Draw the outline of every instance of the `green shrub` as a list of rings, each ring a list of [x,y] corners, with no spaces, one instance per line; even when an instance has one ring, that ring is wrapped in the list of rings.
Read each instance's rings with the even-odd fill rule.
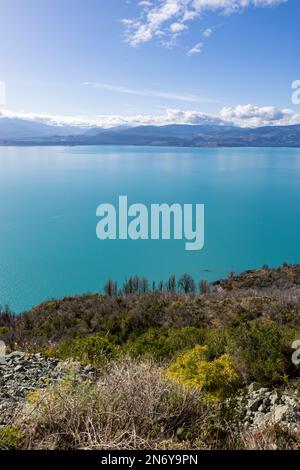
[[[172,329],[164,329],[152,328],[134,340],[128,342],[123,349],[133,357],[150,357],[157,361],[168,360],[172,359],[178,355],[181,351],[191,348],[197,344],[203,343],[204,337],[203,330],[195,327],[182,327],[184,328]]]
[[[202,392],[204,397],[209,400],[222,400],[233,395],[234,393],[241,385],[239,377],[236,371],[232,357],[226,353],[211,361],[207,361],[208,353],[208,347],[199,345],[184,353],[173,363],[169,367],[167,371],[168,377],[189,388],[199,388]]]
[[[265,320],[261,321],[257,320],[245,325],[238,330],[236,337],[238,359],[243,375],[249,380],[255,380],[259,382],[268,384],[274,382],[280,381],[284,374],[284,356],[282,340],[282,334],[278,326],[272,322]]]
[[[52,350],[48,350],[48,354],[53,355],[62,359],[72,358],[80,361],[84,363],[90,363],[96,366],[100,366],[109,361],[117,357],[118,353],[118,348],[104,336],[97,335],[95,336],[90,336],[83,339],[71,340],[62,343]]]
[[[21,441],[21,437],[22,437],[20,432],[15,426],[11,426],[7,425],[1,428],[0,429],[0,449],[3,450],[16,450],[19,446]]]
[[[209,360],[212,360],[226,353],[232,353],[234,349],[234,329],[224,328],[207,328],[204,335],[206,340],[204,341],[207,346],[207,355]]]
[[[3,335],[4,335],[9,331],[8,327],[3,327],[5,326],[1,327],[0,328],[0,336]]]

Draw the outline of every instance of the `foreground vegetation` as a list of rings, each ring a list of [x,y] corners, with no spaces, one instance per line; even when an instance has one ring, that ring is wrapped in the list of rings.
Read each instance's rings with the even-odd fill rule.
[[[23,412],[16,416],[12,424],[0,429],[0,449],[52,450],[84,449],[88,450],[149,449],[197,449],[201,450],[222,449],[232,450],[237,449],[300,449],[300,435],[299,431],[284,428],[279,425],[268,426],[263,429],[244,429],[235,397],[225,401],[206,400],[197,387],[186,387],[168,378],[164,369],[159,367],[151,361],[138,361],[127,357],[119,361],[113,361],[106,370],[102,371],[96,382],[79,381],[72,374],[63,381],[44,390],[38,390],[28,395],[28,402]]]
[[[23,432],[19,437],[19,445],[26,448],[66,449],[71,448],[132,449],[155,448],[184,448],[185,446],[210,447],[221,440],[222,428],[213,430],[210,424],[217,416],[221,427],[221,419],[219,410],[204,404],[196,390],[186,390],[168,380],[163,372],[148,361],[143,363],[127,359],[119,363],[113,363],[109,369],[96,384],[82,383],[69,379],[59,385],[50,388],[45,392],[38,392],[29,397],[28,419],[19,423]],[[41,403],[36,412],[36,404]]]
[[[211,285],[202,282],[197,294],[195,282],[187,275],[177,282],[173,277],[150,290],[146,281],[131,277],[120,292],[113,280],[105,285],[106,295],[91,294],[47,302],[17,317],[4,309],[0,315],[0,337],[12,350],[41,351],[46,355],[65,359],[72,358],[86,364],[92,364],[98,371],[97,381],[90,383],[78,381],[74,377],[31,396],[28,405],[30,412],[0,432],[0,446],[17,448],[85,448],[89,449],[186,448],[210,449],[257,448],[300,448],[300,434],[275,427],[265,429],[263,434],[255,431],[244,431],[235,401],[237,393],[253,381],[270,388],[282,387],[300,391],[299,368],[291,362],[293,340],[300,338],[300,265],[284,265],[277,269],[264,267],[259,270],[246,272]]]

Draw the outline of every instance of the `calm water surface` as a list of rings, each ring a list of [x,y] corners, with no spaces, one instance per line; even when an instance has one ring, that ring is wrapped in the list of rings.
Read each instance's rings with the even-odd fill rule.
[[[52,148],[0,148],[0,304],[9,304],[12,309],[19,312],[47,299],[91,291],[100,291],[106,279],[110,277],[122,281],[131,274],[145,275],[152,280],[166,279],[172,273],[190,272],[197,280],[204,279],[213,280],[227,275],[229,271],[237,272],[265,264],[275,266],[285,262],[300,262],[300,149],[193,149],[126,147],[80,147],[72,148],[56,147]],[[117,203],[118,195],[128,195],[129,203],[205,203],[205,248],[198,252],[185,251],[183,241],[99,241],[96,237],[96,207],[103,202]]]

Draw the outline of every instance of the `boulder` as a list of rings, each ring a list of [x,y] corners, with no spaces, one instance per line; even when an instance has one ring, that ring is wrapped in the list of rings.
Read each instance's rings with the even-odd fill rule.
[[[275,405],[273,411],[273,419],[275,423],[281,422],[285,420],[289,411],[289,406],[287,405]]]

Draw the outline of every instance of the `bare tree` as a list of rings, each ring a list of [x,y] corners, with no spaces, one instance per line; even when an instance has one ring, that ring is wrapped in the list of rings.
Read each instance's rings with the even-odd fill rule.
[[[110,297],[115,297],[117,294],[117,282],[110,279],[109,279],[106,284],[105,283],[104,290],[105,294],[109,296]]]
[[[171,292],[175,292],[176,290],[176,277],[175,275],[171,275],[168,280],[166,284],[167,291]]]
[[[207,281],[205,280],[201,280],[199,284],[199,290],[201,294],[205,294],[209,292],[209,285]]]
[[[162,281],[160,281],[158,285],[158,291],[163,292],[164,290],[164,282]]]
[[[140,287],[140,292],[144,293],[148,291],[149,289],[149,285],[148,281],[146,277],[144,277],[140,279],[140,284],[139,289]]]
[[[194,280],[189,274],[185,273],[179,278],[178,285],[179,290],[184,292],[185,294],[195,292],[196,288],[195,282]]]

